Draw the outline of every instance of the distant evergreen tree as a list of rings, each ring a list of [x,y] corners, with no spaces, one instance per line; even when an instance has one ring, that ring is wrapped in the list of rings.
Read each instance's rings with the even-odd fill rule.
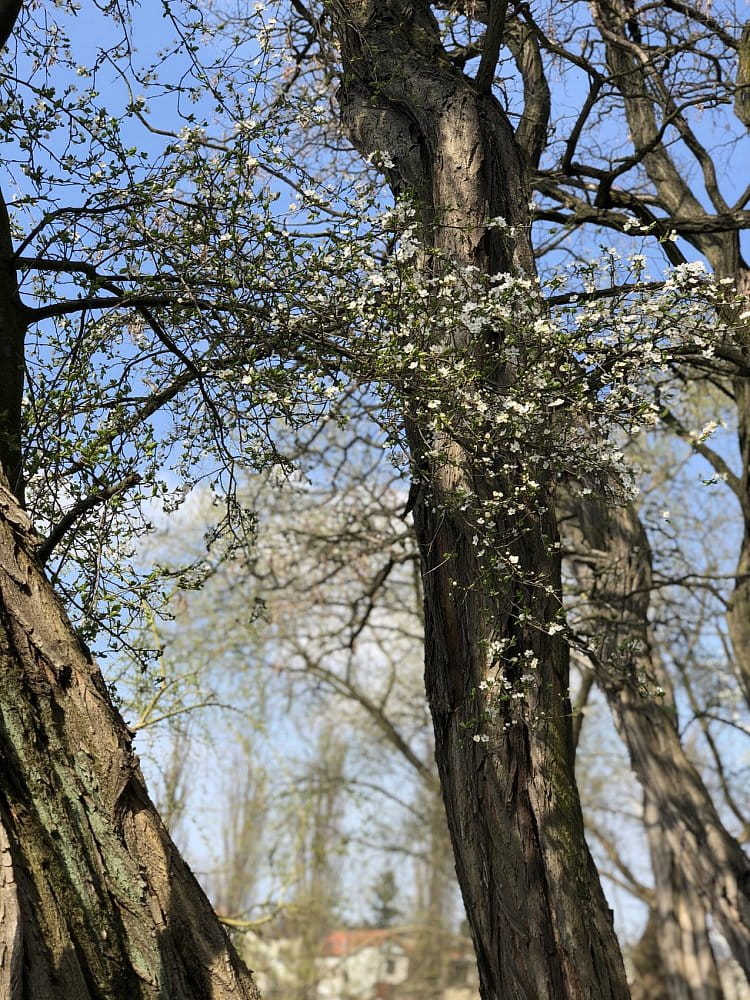
[[[373,923],[376,928],[383,928],[392,926],[397,917],[401,916],[401,911],[395,904],[398,894],[398,889],[394,872],[390,868],[383,871],[373,886],[372,893],[374,898],[373,905]]]

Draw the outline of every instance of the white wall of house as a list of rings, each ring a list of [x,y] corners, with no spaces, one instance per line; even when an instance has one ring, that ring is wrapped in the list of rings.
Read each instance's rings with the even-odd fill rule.
[[[407,980],[409,969],[408,958],[402,948],[390,941],[380,945],[364,946],[343,957],[330,957],[319,959],[320,976],[318,983],[318,1000],[373,1000],[377,983],[383,982],[399,986]]]

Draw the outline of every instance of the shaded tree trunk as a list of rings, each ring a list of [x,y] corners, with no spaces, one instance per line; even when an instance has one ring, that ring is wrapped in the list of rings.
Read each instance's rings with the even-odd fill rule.
[[[676,992],[674,996],[710,996],[714,971],[704,914],[710,913],[747,976],[750,972],[750,860],[723,825],[709,793],[680,742],[669,678],[656,656],[647,614],[652,586],[650,550],[645,532],[632,507],[608,508],[601,502],[568,499],[562,506],[568,516],[566,534],[573,552],[571,558],[581,587],[590,600],[591,620],[586,626],[595,663],[597,682],[606,696],[620,736],[627,747],[633,770],[646,793],[649,833],[661,919],[659,944],[667,963],[675,962],[674,979],[685,978],[676,966],[694,969],[687,981],[693,985],[702,968],[710,977],[694,994]],[[680,946],[683,950],[679,956],[673,951]]]
[[[25,367],[24,347],[27,328],[25,310],[20,297],[8,212],[3,196],[0,191],[0,468],[4,469],[12,490],[22,502],[24,493],[21,466],[21,413]]]
[[[0,484],[0,852],[2,856],[0,903],[4,916],[0,930],[0,982],[7,987],[3,997],[42,1000],[177,1000],[259,1000],[252,976],[239,961],[202,890],[176,850],[147,795],[130,734],[112,706],[103,679],[75,635],[31,553],[36,539],[13,493]]]
[[[631,985],[631,1000],[672,1000],[669,990],[666,972],[663,965],[661,952],[659,946],[660,937],[659,918],[655,909],[651,908],[646,926],[639,940],[632,951],[630,957],[633,973],[633,981]]]
[[[704,902],[699,893],[686,879],[682,869],[681,859],[675,853],[666,834],[657,803],[646,793],[644,797],[644,818],[649,844],[655,887],[654,917],[658,931],[657,937],[660,969],[667,987],[667,1000],[723,1000],[724,995],[710,938]]]
[[[459,878],[475,945],[483,1000],[628,997],[628,989],[611,919],[586,845],[574,773],[568,690],[568,656],[565,644],[531,622],[552,622],[559,607],[559,564],[551,552],[556,533],[550,493],[534,514],[497,514],[496,536],[513,539],[521,573],[514,581],[487,567],[476,553],[470,514],[457,512],[456,498],[465,494],[475,499],[474,515],[495,488],[507,487],[506,459],[523,474],[515,456],[495,455],[490,466],[468,448],[447,436],[427,447],[432,435],[425,414],[408,414],[408,435],[419,488],[414,514],[425,585],[426,685],[434,722],[437,760]],[[342,84],[339,94],[343,120],[355,144],[364,154],[387,150],[395,164],[392,184],[415,195],[437,248],[459,266],[473,265],[485,272],[533,273],[527,214],[528,193],[524,166],[510,124],[486,86],[474,86],[446,57],[429,3],[359,2],[329,4],[342,49]],[[528,652],[540,663],[533,690],[521,696],[513,726],[496,716],[485,723],[486,744],[470,739],[483,712],[480,683],[498,675],[513,679],[515,657]],[[489,219],[500,216],[517,229],[514,240],[486,228]],[[502,663],[490,652],[500,639],[511,652]],[[458,354],[469,346],[452,341]],[[504,372],[494,371],[487,378],[502,379]],[[543,586],[525,583],[532,577]]]

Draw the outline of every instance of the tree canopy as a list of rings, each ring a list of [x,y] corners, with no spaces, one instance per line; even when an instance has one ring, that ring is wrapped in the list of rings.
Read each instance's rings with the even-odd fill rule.
[[[408,657],[421,628],[438,776],[484,996],[627,997],[629,988],[610,913],[586,839],[575,761],[589,706],[606,703],[644,800],[632,820],[650,857],[654,884],[645,888],[600,810],[589,815],[596,862],[644,903],[651,915],[634,959],[633,995],[722,998],[721,948],[750,976],[748,808],[737,740],[747,737],[750,682],[750,396],[747,389],[748,271],[742,251],[750,194],[733,168],[747,148],[750,35],[732,4],[599,2],[589,5],[295,1],[244,9],[169,2],[156,13],[125,4],[0,4],[0,106],[5,154],[0,209],[0,394],[3,540],[0,834],[7,865],[0,967],[10,989],[47,997],[255,995],[255,989],[150,804],[117,704],[139,696],[147,725],[160,698],[177,697],[165,719],[189,704],[177,682],[165,693],[161,628],[179,594],[225,578],[242,581],[249,608],[220,637],[252,624],[256,664],[323,690],[326,712],[345,698],[419,780],[427,825],[436,782]],[[157,551],[152,526],[212,498],[205,545],[177,560]],[[318,797],[307,843],[310,891],[331,919],[335,879],[321,847],[341,805]],[[343,749],[321,741],[329,788],[345,780]],[[244,794],[261,810],[267,785],[250,768]],[[247,818],[236,812],[232,851],[249,850]],[[318,616],[304,629],[293,619],[307,600]],[[380,678],[357,657],[364,647],[384,666]],[[111,665],[107,688],[89,647]],[[126,654],[136,674],[114,682]],[[707,524],[727,546],[704,545]]]

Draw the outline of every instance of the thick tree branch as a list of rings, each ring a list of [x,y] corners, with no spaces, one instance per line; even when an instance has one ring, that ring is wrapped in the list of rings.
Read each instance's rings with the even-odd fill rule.
[[[514,20],[506,25],[504,40],[510,49],[522,78],[524,95],[524,109],[520,120],[516,128],[516,140],[524,151],[528,161],[534,168],[538,167],[541,157],[546,145],[551,107],[551,97],[537,38],[532,28],[519,20]]]
[[[666,8],[682,14],[688,18],[705,27],[728,49],[734,49],[738,47],[737,39],[727,31],[722,23],[708,13],[710,6],[698,7],[692,4],[681,2],[681,0],[657,0],[659,2],[645,5],[640,9],[644,13],[651,9]]]
[[[22,416],[22,404],[25,364],[25,337],[29,321],[28,312],[21,301],[17,273],[15,265],[9,215],[3,196],[0,191],[0,466],[4,471],[18,499],[23,503],[22,445],[21,438]]]
[[[548,306],[553,307],[580,302],[589,302],[602,299],[626,296],[633,293],[640,293],[648,291],[658,291],[664,287],[664,281],[650,281],[652,282],[632,283],[594,289],[593,291],[583,291],[557,294],[548,297],[544,300]]]
[[[0,49],[5,47],[13,31],[14,27],[23,5],[23,0],[3,0],[0,3]]]
[[[91,311],[99,311],[121,307],[132,308],[139,312],[149,308],[174,307],[185,303],[178,303],[178,294],[130,294],[123,291],[122,295],[100,296],[95,295],[52,303],[45,306],[27,308],[27,315],[31,324],[48,319]],[[214,308],[216,304],[205,300],[197,300],[190,303],[199,307]]]
[[[480,63],[474,82],[476,90],[481,94],[489,94],[492,88],[503,39],[507,0],[488,0],[488,8],[487,29],[485,34]]]
[[[607,59],[612,75],[612,81],[621,94],[629,127],[636,153],[642,153],[642,163],[670,220],[682,218],[704,221],[709,217],[663,142],[655,142],[663,130],[656,121],[659,104],[667,119],[673,119],[672,111],[654,94],[664,95],[664,83],[654,68],[648,52],[626,36],[626,26],[621,9],[609,0],[597,0],[592,7],[596,24],[606,44]],[[701,252],[705,254],[718,272],[727,274],[734,269],[727,257],[727,240],[716,234],[716,226],[706,230],[681,233]],[[706,175],[710,184],[710,172]]]

